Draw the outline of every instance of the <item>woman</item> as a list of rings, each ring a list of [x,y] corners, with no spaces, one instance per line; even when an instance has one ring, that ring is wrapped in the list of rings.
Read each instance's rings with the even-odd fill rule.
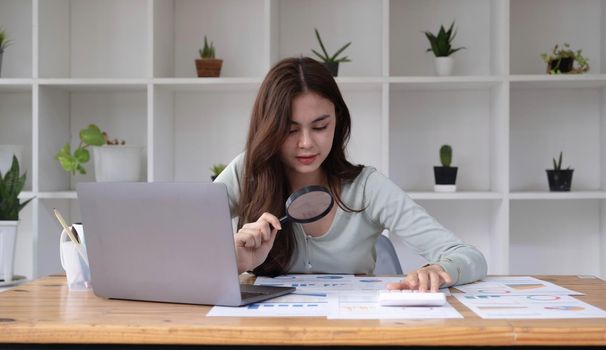
[[[431,263],[412,272],[401,283],[391,284],[388,288],[412,289],[437,291],[439,287],[472,282],[485,276],[487,267],[483,255],[474,247],[467,245],[439,224],[390,180],[371,167],[351,164],[346,158],[345,148],[350,134],[351,121],[349,111],[333,78],[323,65],[311,58],[285,58],[271,69],[262,83],[253,107],[245,152],[232,161],[216,180],[227,185],[232,215],[239,219],[235,241],[239,272],[252,271],[257,275],[277,275],[285,273],[348,273],[363,274],[372,273],[375,265],[375,242],[384,229],[389,230],[391,235],[398,235]],[[323,185],[329,189],[337,205],[323,218],[313,223],[280,225],[278,217],[284,214],[284,203],[290,193],[308,185]]]

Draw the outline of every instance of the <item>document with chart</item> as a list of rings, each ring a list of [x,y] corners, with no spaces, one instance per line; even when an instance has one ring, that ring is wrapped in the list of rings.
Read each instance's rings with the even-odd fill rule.
[[[461,285],[454,287],[464,293],[478,295],[534,295],[538,294],[547,295],[583,295],[583,293],[564,288],[550,282],[544,281],[536,278],[524,276],[508,276],[506,277],[487,277],[477,282]]]
[[[479,316],[485,319],[552,319],[575,318],[602,318],[606,317],[606,312],[598,308],[567,295],[475,295],[459,293],[452,294],[463,304]]]

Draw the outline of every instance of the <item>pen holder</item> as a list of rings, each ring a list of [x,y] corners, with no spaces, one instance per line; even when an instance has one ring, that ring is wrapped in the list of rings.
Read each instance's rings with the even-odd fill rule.
[[[79,253],[76,246],[77,243],[72,242],[64,230],[63,229],[60,239],[60,257],[62,266],[66,273],[69,290],[86,290],[91,288],[91,279],[89,266]],[[68,228],[74,228],[78,234],[82,250],[86,255],[86,247],[82,225],[78,224],[74,224]]]

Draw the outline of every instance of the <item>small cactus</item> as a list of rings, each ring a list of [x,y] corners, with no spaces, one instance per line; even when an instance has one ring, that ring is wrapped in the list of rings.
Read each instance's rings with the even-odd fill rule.
[[[215,50],[212,41],[209,46],[207,39],[205,35],[204,40],[204,45],[203,49],[199,49],[199,53],[201,58],[206,59],[214,59],[215,57]]]
[[[452,161],[452,150],[451,146],[447,145],[442,145],[440,149],[440,159],[443,167],[450,167],[450,165]]]

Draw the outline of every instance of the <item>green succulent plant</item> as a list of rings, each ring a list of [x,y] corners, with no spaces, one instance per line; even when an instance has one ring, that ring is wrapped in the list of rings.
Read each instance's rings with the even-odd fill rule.
[[[215,50],[212,40],[209,46],[207,39],[205,35],[204,40],[204,45],[203,49],[199,49],[199,54],[201,58],[206,59],[214,59],[215,57]]]
[[[440,160],[443,167],[450,167],[452,160],[452,150],[451,146],[445,144],[441,146],[439,153],[440,153]]]
[[[319,33],[317,29],[313,29],[315,30],[315,34],[322,50],[322,54],[314,49],[311,50],[314,54],[320,58],[323,62],[328,63],[351,62],[351,61],[347,56],[339,58],[339,55],[347,48],[352,44],[349,42],[343,46],[332,55],[329,55],[323,43]]]
[[[544,53],[540,55],[543,60],[547,65],[547,74],[557,74],[564,73],[560,71],[560,64],[563,59],[570,58],[577,62],[578,66],[577,67],[573,67],[570,73],[583,73],[589,71],[590,67],[588,63],[589,59],[583,56],[581,49],[575,51],[571,49],[570,45],[568,43],[564,43],[561,49],[557,43],[550,54]]]
[[[460,50],[466,48],[464,47],[452,48],[452,42],[456,35],[456,30],[454,30],[455,21],[453,21],[451,25],[447,31],[441,24],[439,31],[437,35],[435,35],[428,31],[424,31],[425,34],[430,43],[430,47],[425,51],[429,52],[432,51],[436,57],[447,57]]]
[[[557,161],[555,160],[557,159],[553,158],[553,164],[554,168],[553,169],[554,171],[558,171],[562,170],[562,164],[563,152],[560,152],[559,157]],[[570,165],[569,167],[566,169],[570,169]]]
[[[11,44],[12,41],[8,39],[6,32],[1,26],[0,29],[0,52],[1,52],[7,47]]]
[[[218,176],[226,167],[226,165],[221,163],[217,164],[214,164],[210,169],[214,176]]]
[[[26,179],[26,174],[19,175],[19,163],[17,158],[13,155],[11,166],[9,170],[4,175],[0,173],[0,221],[17,221],[20,210],[24,208],[33,198],[31,198],[21,203],[18,197],[24,186]]]

